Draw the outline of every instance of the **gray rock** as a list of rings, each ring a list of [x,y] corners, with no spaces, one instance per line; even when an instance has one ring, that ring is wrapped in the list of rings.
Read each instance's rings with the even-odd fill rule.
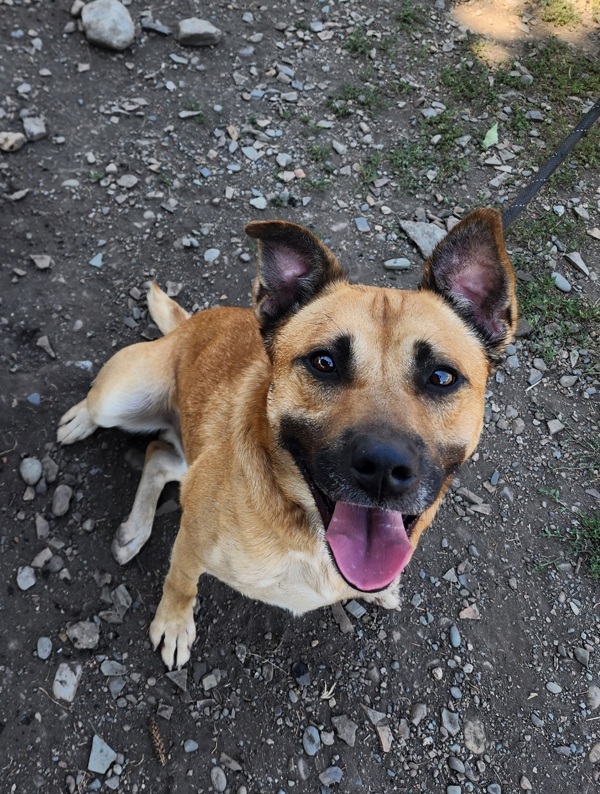
[[[0,151],[9,152],[14,152],[19,150],[27,141],[27,140],[24,134],[19,132],[0,131]]]
[[[94,0],[82,7],[81,18],[85,34],[88,41],[106,48],[118,51],[124,50],[131,45],[135,36],[135,29],[129,12],[119,0]]]
[[[558,694],[562,692],[562,687],[554,681],[551,681],[546,683],[546,689],[553,694]]]
[[[588,690],[587,694],[588,706],[592,711],[598,709],[600,706],[600,687],[594,684],[591,684]]]
[[[384,268],[390,270],[407,270],[411,268],[411,263],[409,259],[403,258],[395,258],[384,261]]]
[[[208,21],[199,19],[195,17],[182,20],[179,23],[176,37],[180,44],[187,46],[209,46],[217,44],[220,40],[223,32]]]
[[[102,739],[98,735],[94,735],[87,767],[88,771],[100,774],[105,774],[117,758],[117,753]]]
[[[252,206],[257,209],[264,210],[267,206],[267,200],[263,197],[257,197],[250,200],[249,203]]]
[[[461,794],[462,791],[461,786],[457,785],[448,785],[446,788],[446,794]]]
[[[427,713],[427,706],[422,703],[414,703],[411,709],[410,716],[410,721],[414,726],[418,726],[422,720],[426,717]]]
[[[479,718],[473,718],[466,721],[463,729],[465,744],[468,750],[476,755],[484,754],[486,742],[486,736],[484,724]]]
[[[313,726],[309,726],[304,730],[302,741],[305,752],[310,756],[314,756],[319,751],[321,744],[320,736],[318,730]]]
[[[133,188],[139,181],[138,177],[132,174],[128,173],[123,175],[117,179],[117,185],[124,188],[129,189]]]
[[[346,715],[342,715],[333,717],[331,721],[339,738],[351,747],[354,747],[356,738],[356,733],[358,725]]]
[[[565,258],[578,269],[587,276],[591,275],[588,266],[584,262],[579,252],[573,252],[565,254]]]
[[[449,635],[450,643],[453,648],[457,648],[460,647],[461,641],[461,637],[458,628],[453,624],[450,629]]]
[[[292,161],[292,157],[288,154],[284,153],[277,154],[276,160],[277,164],[281,167],[285,167],[289,165]]]
[[[220,255],[220,250],[216,248],[210,248],[205,251],[204,255],[204,259],[207,263],[211,263],[216,261]]]
[[[370,227],[368,222],[366,218],[362,217],[355,218],[355,224],[358,231],[362,233],[370,232]]]
[[[259,157],[259,153],[257,149],[252,146],[242,146],[242,152],[246,158],[253,162],[255,162]]]
[[[563,276],[557,272],[553,272],[552,277],[554,281],[555,286],[561,291],[565,293],[569,293],[572,289],[571,285],[567,279]]]
[[[326,787],[330,787],[331,785],[338,784],[342,781],[343,773],[339,767],[335,766],[332,766],[327,768],[319,774],[319,778],[322,784]]]
[[[42,475],[43,468],[41,462],[35,458],[24,458],[19,465],[19,473],[24,482],[28,485],[33,486],[39,481]]]
[[[529,385],[534,386],[542,380],[543,374],[538,369],[532,368],[527,381]]]
[[[43,539],[48,537],[49,533],[49,524],[47,520],[41,515],[37,513],[35,520],[36,531],[36,535],[38,539]]]
[[[197,751],[199,746],[197,742],[191,739],[189,739],[184,742],[184,753],[192,753]]]
[[[58,466],[49,456],[45,456],[41,461],[42,465],[42,469],[44,477],[47,483],[53,483],[56,481],[58,473]]]
[[[447,709],[443,708],[441,712],[442,724],[443,726],[451,736],[456,736],[460,730],[460,723],[458,714]]]
[[[460,774],[465,774],[465,766],[463,762],[458,758],[454,756],[451,756],[448,761],[448,765],[450,769]]]
[[[550,435],[553,436],[559,432],[564,429],[564,424],[557,419],[547,421],[547,425]]]
[[[98,643],[100,634],[98,625],[91,621],[81,621],[67,628],[67,635],[75,647],[79,649],[92,649],[96,647]]]
[[[515,435],[521,435],[525,429],[525,423],[523,419],[517,417],[512,423],[512,430]]]
[[[227,787],[227,779],[224,770],[219,766],[214,766],[211,770],[210,777],[211,775],[211,781],[213,786],[217,792],[224,792]]]
[[[560,378],[560,382],[561,386],[568,388],[572,387],[577,381],[579,377],[571,375],[567,375]]]
[[[45,122],[45,118],[41,117],[27,116],[23,120],[24,133],[29,141],[36,141],[46,137],[48,133]]]
[[[52,650],[52,643],[49,637],[40,637],[37,642],[37,648],[36,648],[38,657],[42,660],[47,660],[51,654]]]
[[[73,492],[71,487],[65,484],[61,484],[57,486],[53,495],[52,506],[52,512],[55,517],[60,517],[64,515],[68,512]]]
[[[53,683],[53,693],[54,697],[70,703],[74,700],[82,674],[82,668],[80,664],[76,663],[71,664],[67,663],[61,663],[55,675]]]
[[[600,741],[599,743],[594,744],[591,749],[588,757],[591,763],[594,764],[598,763],[600,760]]]
[[[407,220],[400,220],[400,226],[411,241],[416,244],[425,259],[429,257],[438,243],[446,236],[446,232],[436,225],[422,222],[415,222]]]
[[[106,660],[102,662],[100,669],[102,673],[107,677],[112,676],[121,676],[127,674],[127,668],[122,664],[116,661],[112,660]]]
[[[589,651],[581,647],[575,647],[574,652],[575,659],[584,667],[589,667]]]
[[[18,568],[16,580],[18,586],[20,590],[25,591],[36,585],[36,578],[34,569],[30,566],[22,566]]]

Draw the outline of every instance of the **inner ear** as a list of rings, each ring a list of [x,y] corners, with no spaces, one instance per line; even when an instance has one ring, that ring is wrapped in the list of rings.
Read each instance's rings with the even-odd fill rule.
[[[258,275],[254,285],[253,296],[255,309],[264,337],[271,337],[278,326],[293,313],[312,300],[330,284],[346,278],[343,269],[329,248],[307,229],[292,223],[281,221],[259,221],[248,224],[246,234],[259,240]]]
[[[473,212],[452,230],[437,246],[426,264],[420,288],[434,291],[448,301],[478,335],[492,359],[498,356],[512,336],[516,327],[517,313],[514,275],[504,246],[501,216],[497,211],[488,209]]]

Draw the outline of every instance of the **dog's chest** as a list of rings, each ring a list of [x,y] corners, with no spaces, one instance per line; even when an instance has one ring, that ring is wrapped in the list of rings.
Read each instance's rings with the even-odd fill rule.
[[[218,552],[212,555],[207,562],[207,572],[219,579],[248,597],[287,609],[295,614],[301,614],[338,601],[343,598],[349,597],[353,592],[336,572],[325,553],[313,555],[292,551],[282,556],[270,557],[266,555],[259,560],[247,559],[244,563],[233,568],[226,557]]]

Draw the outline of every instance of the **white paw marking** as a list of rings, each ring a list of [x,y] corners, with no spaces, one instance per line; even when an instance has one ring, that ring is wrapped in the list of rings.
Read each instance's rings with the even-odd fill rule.
[[[189,661],[191,654],[191,649],[196,637],[196,630],[193,612],[193,606],[191,606],[178,616],[171,616],[162,614],[167,611],[162,608],[162,602],[150,627],[150,638],[155,651],[162,641],[161,657],[170,671],[176,666],[178,670]]]
[[[66,445],[74,443],[85,438],[90,435],[97,429],[97,425],[92,421],[84,400],[67,411],[61,419],[59,425],[57,432],[57,439],[59,443]]]

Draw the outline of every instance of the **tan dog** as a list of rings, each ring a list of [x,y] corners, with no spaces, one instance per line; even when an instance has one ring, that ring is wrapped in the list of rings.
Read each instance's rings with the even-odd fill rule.
[[[150,629],[151,640],[169,668],[187,663],[196,632],[193,611],[199,576],[208,572],[248,596],[299,613],[356,596],[390,608],[398,606],[397,583],[424,529],[432,522],[451,477],[475,449],[482,427],[486,380],[493,363],[513,333],[517,314],[512,270],[503,245],[500,215],[490,209],[469,214],[438,246],[426,264],[419,292],[349,285],[337,259],[311,232],[288,222],[252,222],[245,231],[259,240],[259,269],[254,288],[254,309],[212,308],[191,317],[154,285],[148,297],[151,314],[165,338],[124,348],[100,370],[89,395],[61,418],[57,440],[66,445],[85,438],[98,427],[118,427],[135,432],[161,431],[161,440],[151,441],[132,512],[116,533],[112,549],[117,562],[127,563],[150,537],[157,501],[166,481],[181,480],[182,519],[159,607]]]

